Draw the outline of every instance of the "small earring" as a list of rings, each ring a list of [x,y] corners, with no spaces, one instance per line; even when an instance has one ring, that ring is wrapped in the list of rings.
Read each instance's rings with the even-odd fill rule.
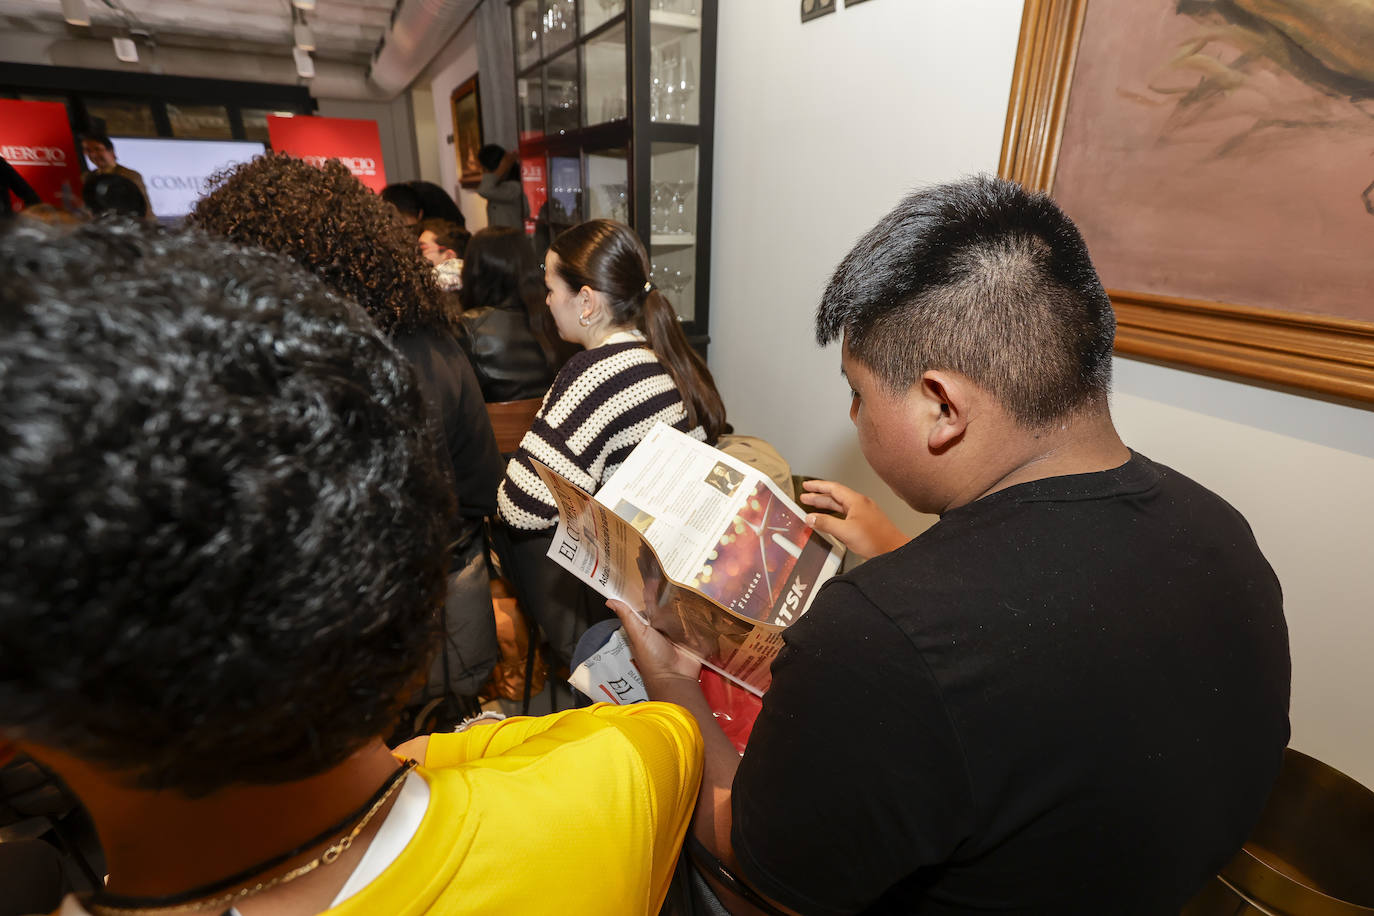
[[[579,321],[579,325],[583,327],[589,327],[591,322],[588,314],[585,313],[580,316]]]

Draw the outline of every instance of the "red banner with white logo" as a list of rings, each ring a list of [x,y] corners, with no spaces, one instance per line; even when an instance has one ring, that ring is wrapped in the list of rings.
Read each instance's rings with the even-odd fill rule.
[[[374,120],[300,116],[289,117],[269,115],[267,119],[271,146],[275,151],[287,153],[319,165],[330,159],[339,159],[360,182],[379,193],[386,185],[378,126]]]
[[[532,152],[527,156],[523,150],[520,159],[521,183],[528,202],[530,216],[525,219],[524,228],[527,236],[535,231],[536,222],[548,197],[548,184],[544,157],[542,151]]]
[[[0,99],[0,155],[11,164],[44,202],[59,207],[80,205],[82,187],[79,161],[65,106],[61,103]],[[13,206],[21,206],[16,198],[11,197]],[[64,201],[64,185],[67,193]]]

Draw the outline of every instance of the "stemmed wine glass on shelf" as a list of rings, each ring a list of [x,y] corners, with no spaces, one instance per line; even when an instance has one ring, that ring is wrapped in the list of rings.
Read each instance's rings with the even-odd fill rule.
[[[678,108],[676,120],[685,123],[688,119],[688,105],[690,97],[696,88],[695,69],[690,59],[684,54],[681,58],[681,67],[677,85],[676,102]]]
[[[680,299],[680,295],[691,283],[692,275],[690,270],[682,268],[674,268],[664,271],[663,280],[668,289],[672,291],[675,304]]]
[[[693,228],[690,209],[687,205],[689,200],[695,189],[695,183],[687,180],[674,181],[672,194],[673,210],[672,232],[682,234],[691,233]]]
[[[671,217],[672,183],[664,181],[653,181],[651,185],[651,232],[658,234],[668,233],[672,231]]]

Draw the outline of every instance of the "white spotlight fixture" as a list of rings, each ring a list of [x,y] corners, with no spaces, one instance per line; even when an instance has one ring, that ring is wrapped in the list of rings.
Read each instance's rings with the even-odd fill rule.
[[[112,39],[115,54],[119,61],[133,63],[137,62],[139,58],[136,44],[131,38],[117,37]]]
[[[313,61],[309,53],[300,47],[295,47],[292,52],[299,78],[310,79],[315,76],[315,69]]]
[[[63,17],[68,24],[79,26],[89,26],[91,22],[85,0],[61,0],[61,6]]]
[[[292,0],[292,5],[298,9],[305,10],[314,10],[316,6],[316,0]]]
[[[316,48],[313,32],[305,21],[299,21],[294,26],[294,34],[295,46],[300,49],[306,51],[314,51]]]

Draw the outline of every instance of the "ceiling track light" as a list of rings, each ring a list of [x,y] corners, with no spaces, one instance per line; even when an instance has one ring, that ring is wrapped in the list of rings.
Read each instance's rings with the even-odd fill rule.
[[[114,37],[112,41],[115,53],[118,60],[128,63],[134,63],[138,62],[139,58],[136,44],[131,38],[123,37]]]
[[[313,60],[307,51],[299,47],[295,47],[292,52],[295,63],[298,76],[304,79],[312,79],[315,75],[315,69]]]
[[[69,24],[77,26],[89,26],[91,22],[89,13],[85,0],[61,0],[61,7],[64,20]]]

